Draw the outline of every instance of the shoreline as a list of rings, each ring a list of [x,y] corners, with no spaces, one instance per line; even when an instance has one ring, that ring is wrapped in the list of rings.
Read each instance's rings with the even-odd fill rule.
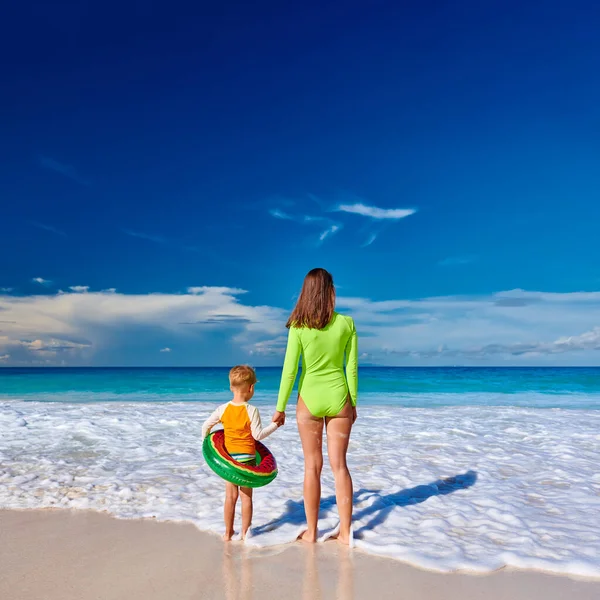
[[[530,600],[535,597],[553,600],[576,596],[580,600],[591,600],[600,596],[600,580],[544,572],[506,568],[490,573],[441,573],[411,566],[395,559],[374,556],[358,550],[349,550],[333,542],[311,546],[298,543],[266,548],[252,548],[236,542],[225,544],[216,535],[200,531],[191,523],[161,522],[154,519],[118,519],[106,513],[87,510],[53,509],[0,510],[0,597],[10,600],[76,600],[142,598],[146,600],[162,600],[166,598],[258,598],[313,599],[336,597],[342,600],[360,599],[375,593],[380,598],[412,597],[434,600],[484,597],[488,600]]]
[[[201,536],[205,536],[220,543],[224,546],[242,548],[255,558],[278,554],[294,547],[305,548],[312,546],[298,542],[286,542],[269,546],[260,546],[244,543],[240,540],[234,538],[231,542],[225,543],[218,532],[200,529],[192,521],[184,520],[164,520],[154,517],[122,517],[105,510],[87,509],[80,509],[54,506],[39,508],[8,508],[0,507],[0,527],[7,515],[9,519],[13,518],[12,513],[28,515],[38,513],[42,515],[68,515],[75,517],[82,515],[92,515],[118,522],[125,522],[146,523],[179,527],[192,528]],[[495,569],[481,570],[458,569],[446,571],[428,567],[391,556],[371,552],[356,546],[347,551],[358,555],[399,565],[404,568],[438,576],[463,576],[471,578],[483,578],[495,576],[502,573],[526,573],[547,577],[565,578],[577,582],[598,584],[600,594],[600,576],[586,575],[576,573],[525,567],[521,568],[510,565],[505,565]],[[346,550],[333,540],[313,544],[315,548],[328,548],[330,552],[333,547],[340,547],[342,551]],[[238,513],[236,517],[236,525],[240,525]]]
[[[354,513],[357,549],[436,572],[492,572],[505,566],[595,579],[600,576],[600,522],[597,518],[600,477],[597,472],[597,436],[600,414],[487,408],[431,409],[365,408],[353,431],[349,459],[355,480]],[[7,509],[57,508],[104,511],[121,518],[193,523],[200,531],[222,532],[222,484],[204,462],[198,441],[201,416],[211,407],[147,405],[132,409],[109,405],[39,405],[3,403],[0,418],[3,434],[0,473],[0,506]],[[302,456],[296,428],[281,429],[268,445],[279,462],[280,475],[268,488],[258,490],[253,546],[274,547],[294,541],[305,519],[302,501]],[[326,466],[322,478],[321,532],[326,535],[338,523],[333,476]],[[381,446],[380,437],[403,440],[397,447]],[[374,423],[381,435],[371,435]]]

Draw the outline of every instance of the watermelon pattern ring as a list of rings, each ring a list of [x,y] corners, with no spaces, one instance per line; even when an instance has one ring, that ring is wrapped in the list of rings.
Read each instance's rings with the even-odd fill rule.
[[[234,460],[226,450],[223,430],[218,430],[204,438],[202,449],[203,455],[209,467],[221,478],[237,486],[256,488],[266,485],[275,479],[278,473],[276,461],[271,452],[260,442],[256,440],[256,466],[247,465]]]

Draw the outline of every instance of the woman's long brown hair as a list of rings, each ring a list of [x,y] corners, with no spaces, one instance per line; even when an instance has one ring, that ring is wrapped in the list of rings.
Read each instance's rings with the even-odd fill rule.
[[[313,329],[324,329],[332,319],[335,306],[335,289],[332,275],[324,269],[317,268],[310,271],[305,277],[300,295],[296,305],[285,327],[305,327]]]

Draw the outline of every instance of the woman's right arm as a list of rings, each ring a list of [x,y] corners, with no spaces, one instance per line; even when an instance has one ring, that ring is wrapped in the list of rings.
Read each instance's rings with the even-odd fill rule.
[[[297,328],[290,327],[288,335],[288,339],[282,374],[281,379],[276,410],[282,413],[284,412],[295,382],[298,369],[298,365],[301,353],[301,343]]]
[[[346,361],[346,376],[351,404],[355,408],[357,404],[358,384],[358,342],[356,329],[353,319],[350,319],[351,333],[350,337],[346,345],[345,351]]]

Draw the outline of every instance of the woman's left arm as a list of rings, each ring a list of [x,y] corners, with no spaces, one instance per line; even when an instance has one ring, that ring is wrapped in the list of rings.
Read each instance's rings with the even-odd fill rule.
[[[346,364],[346,376],[351,404],[355,408],[357,404],[358,384],[358,340],[354,320],[350,318],[351,324],[351,334],[345,348]]]

